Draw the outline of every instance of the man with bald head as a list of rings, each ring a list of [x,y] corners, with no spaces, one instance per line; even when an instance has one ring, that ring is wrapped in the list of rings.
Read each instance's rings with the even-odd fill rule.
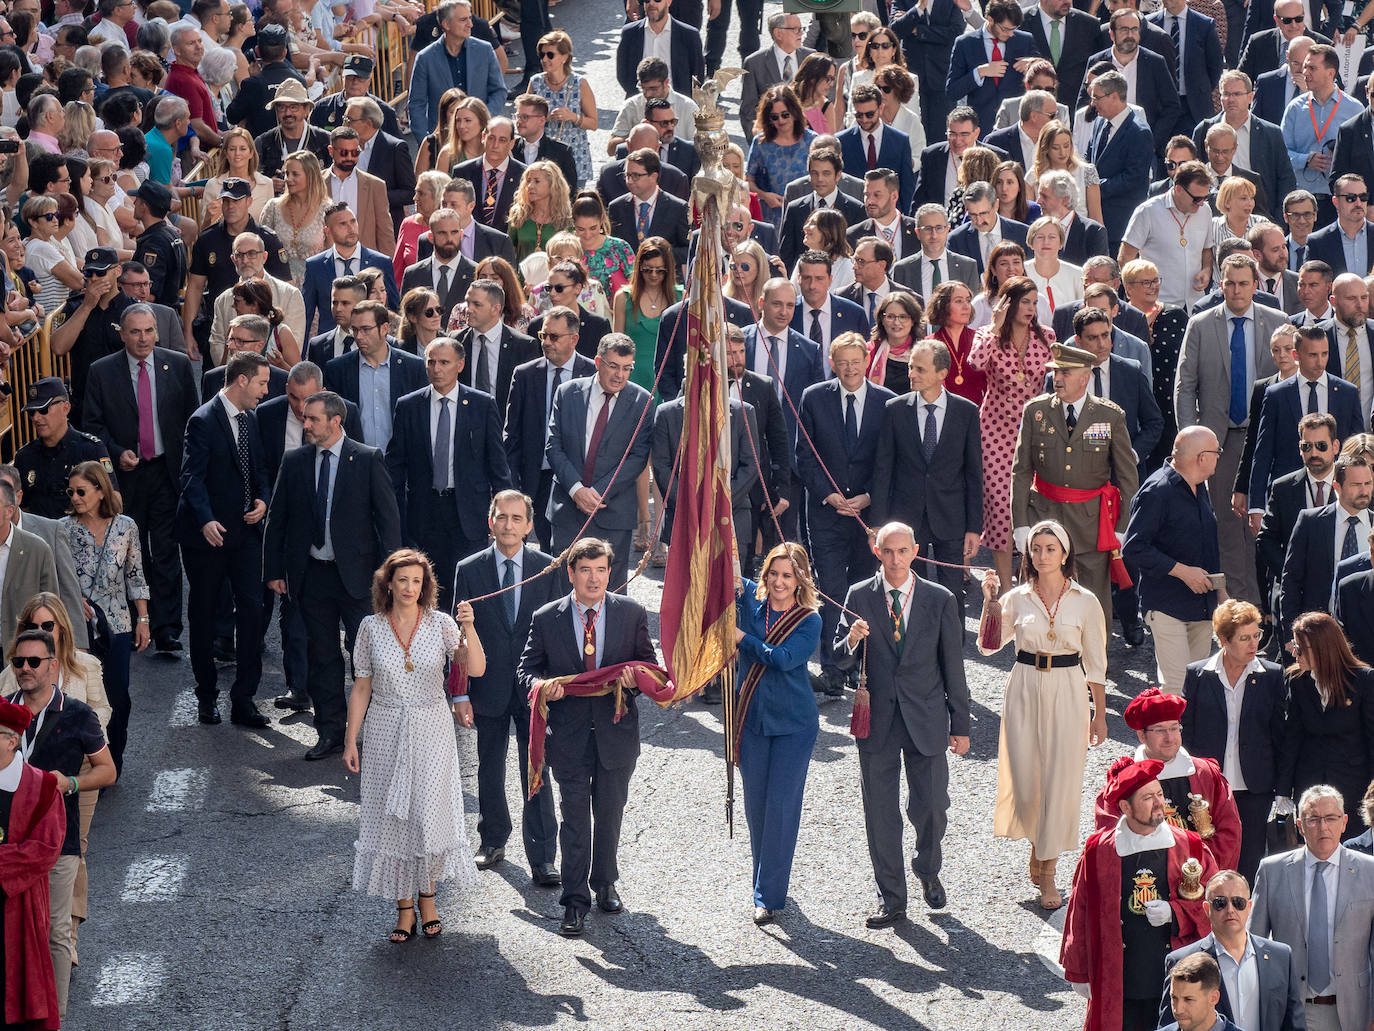
[[[1210,653],[1213,609],[1227,596],[1218,576],[1221,570],[1216,518],[1204,483],[1214,474],[1221,451],[1215,432],[1200,424],[1182,429],[1175,438],[1171,457],[1142,483],[1132,502],[1122,555],[1136,574],[1141,606],[1153,634],[1157,669],[1161,690],[1181,695],[1187,663],[1205,659]]]
[[[597,180],[597,190],[606,205],[629,192],[625,174],[627,157],[623,157],[604,166]],[[684,172],[671,163],[662,163],[660,172],[659,185],[662,190],[685,201],[689,198],[690,183]],[[662,141],[657,128],[649,122],[641,122],[633,127],[626,142],[627,148],[626,154],[645,148],[657,151]]]
[[[1371,358],[1371,334],[1374,324],[1369,318],[1369,287],[1361,275],[1349,272],[1336,276],[1332,286],[1332,303],[1336,318],[1326,327],[1329,346],[1327,371],[1358,387],[1362,427],[1367,426],[1374,401],[1374,362]]]

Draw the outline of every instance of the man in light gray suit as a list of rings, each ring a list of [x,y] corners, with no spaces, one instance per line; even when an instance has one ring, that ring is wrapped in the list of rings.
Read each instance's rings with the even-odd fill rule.
[[[53,553],[42,538],[14,525],[17,506],[15,491],[6,480],[0,478],[0,555],[7,553],[0,568],[0,637],[7,652],[15,637],[18,614],[32,596],[43,591],[58,593]]]
[[[1193,317],[1186,328],[1174,386],[1174,405],[1179,429],[1201,424],[1214,431],[1222,449],[1208,487],[1217,519],[1222,572],[1227,576],[1227,591],[1232,598],[1257,603],[1259,599],[1253,539],[1246,519],[1236,516],[1228,502],[1244,447],[1249,415],[1249,396],[1255,381],[1277,372],[1269,347],[1273,332],[1286,322],[1283,312],[1253,303],[1259,277],[1258,263],[1249,254],[1232,254],[1221,265],[1224,303]],[[1233,361],[1233,354],[1244,359],[1244,367]]]
[[[1371,978],[1374,967],[1374,859],[1340,845],[1347,821],[1342,794],[1330,785],[1316,785],[1303,792],[1298,805],[1299,827],[1306,843],[1300,848],[1264,859],[1256,877],[1250,931],[1289,945],[1301,983],[1308,1031],[1365,1031],[1374,1015]]]
[[[740,119],[745,139],[753,139],[759,99],[770,86],[791,81],[801,63],[814,51],[801,45],[802,33],[800,14],[777,11],[768,16],[766,25],[770,38],[770,43],[745,58],[740,107]]]
[[[913,528],[895,521],[880,528],[875,539],[882,568],[878,574],[849,588],[834,642],[834,659],[840,668],[853,668],[863,641],[871,702],[869,735],[858,740],[867,842],[881,899],[878,909],[865,921],[870,928],[886,927],[906,917],[906,893],[899,774],[904,760],[909,794],[908,814],[917,836],[912,868],[921,881],[925,901],[931,909],[943,909],[947,898],[939,878],[949,802],[947,749],[957,755],[967,754],[970,743],[970,699],[962,658],[963,627],[952,592],[915,574],[911,567],[917,553]]]
[[[11,465],[0,465],[0,478],[14,489],[16,506],[13,512],[14,525],[42,538],[49,547],[54,557],[56,578],[59,586],[58,595],[66,608],[72,627],[73,643],[78,650],[88,649],[87,625],[82,604],[82,596],[72,554],[65,534],[61,530],[58,521],[21,510],[23,496],[18,469]]]
[[[544,450],[554,476],[547,512],[552,531],[553,552],[557,554],[581,537],[594,536],[610,541],[615,559],[611,569],[611,589],[623,592],[637,517],[635,482],[649,462],[653,426],[652,399],[648,391],[628,380],[634,366],[635,344],[626,334],[610,333],[599,341],[595,375],[561,384],[552,401],[549,436]]]
[[[1290,946],[1246,931],[1251,893],[1245,878],[1236,871],[1222,870],[1213,876],[1206,887],[1207,914],[1213,931],[1199,941],[1172,951],[1165,958],[1163,995],[1160,1010],[1159,1027],[1175,1022],[1170,993],[1170,971],[1181,959],[1198,952],[1205,952],[1218,962],[1223,978],[1217,1012],[1247,1031],[1302,1031],[1306,1027],[1302,990],[1302,972],[1297,969]]]

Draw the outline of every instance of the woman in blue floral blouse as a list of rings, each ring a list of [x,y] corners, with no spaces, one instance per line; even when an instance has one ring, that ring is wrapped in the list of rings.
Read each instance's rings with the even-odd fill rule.
[[[757,192],[765,219],[777,227],[781,224],[784,194],[789,181],[807,176],[807,164],[810,147],[816,135],[807,125],[801,105],[790,85],[778,84],[766,90],[759,102],[755,131],[748,155],[746,170],[750,189]]]

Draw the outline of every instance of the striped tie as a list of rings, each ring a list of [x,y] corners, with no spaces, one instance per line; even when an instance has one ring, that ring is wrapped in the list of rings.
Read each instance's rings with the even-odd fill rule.
[[[1347,327],[1348,341],[1344,364],[1344,374],[1342,378],[1358,386],[1361,378],[1360,357],[1356,329],[1352,327]]]

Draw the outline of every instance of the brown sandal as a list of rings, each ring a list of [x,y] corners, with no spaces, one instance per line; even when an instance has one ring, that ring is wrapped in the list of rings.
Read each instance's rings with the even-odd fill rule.
[[[1055,884],[1055,876],[1057,860],[1046,860],[1040,863],[1040,875],[1038,883],[1040,891],[1040,907],[1047,911],[1055,911],[1063,905],[1063,899]]]

